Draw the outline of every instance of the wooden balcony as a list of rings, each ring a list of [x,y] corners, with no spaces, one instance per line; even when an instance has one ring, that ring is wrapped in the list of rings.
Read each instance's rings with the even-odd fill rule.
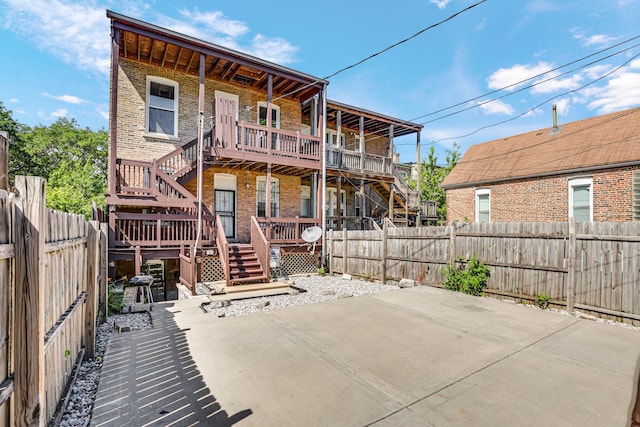
[[[321,137],[302,134],[298,131],[290,131],[237,121],[236,131],[224,129],[214,129],[215,140],[211,142],[211,133],[205,139],[205,148],[208,143],[211,148],[211,155],[220,158],[235,159],[254,162],[267,162],[279,165],[321,170],[321,152],[322,148]]]
[[[197,215],[163,214],[151,214],[116,212],[110,212],[115,218],[114,240],[111,247],[120,248],[140,247],[147,248],[177,248],[194,244],[197,236]],[[202,226],[200,242],[204,246],[212,246],[215,242],[215,217],[205,215],[202,220]]]
[[[326,156],[326,162],[327,168],[345,171],[357,172],[367,174],[373,174],[379,176],[392,176],[392,158],[388,157],[348,150],[341,149],[334,147],[327,147]]]

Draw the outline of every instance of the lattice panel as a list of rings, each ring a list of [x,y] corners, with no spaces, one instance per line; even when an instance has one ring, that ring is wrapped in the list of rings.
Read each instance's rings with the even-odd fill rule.
[[[224,271],[221,263],[218,257],[206,256],[202,257],[201,268],[201,278],[202,282],[214,282],[218,281],[225,280]]]
[[[284,254],[282,256],[282,266],[283,274],[287,276],[296,274],[315,273],[317,272],[317,262],[318,254],[312,254],[305,252],[298,253]]]

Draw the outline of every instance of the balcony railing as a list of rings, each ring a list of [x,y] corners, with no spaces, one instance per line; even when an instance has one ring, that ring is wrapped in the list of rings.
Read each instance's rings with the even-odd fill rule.
[[[321,138],[317,136],[306,135],[296,131],[290,131],[239,121],[237,125],[237,137],[234,142],[228,137],[229,133],[223,129],[215,131],[214,150],[216,154],[226,157],[234,157],[234,154],[249,153],[268,156],[274,158],[314,161],[320,162],[321,158]]]
[[[339,149],[335,147],[327,147],[326,156],[326,163],[328,168],[353,171],[364,173],[373,173],[379,175],[392,175],[392,159],[388,157],[348,150]]]
[[[320,219],[310,218],[257,218],[257,221],[264,234],[271,244],[286,244],[305,243],[301,236],[302,232],[306,229],[313,226],[320,226]]]
[[[165,214],[154,214],[111,212],[115,217],[114,243],[116,247],[176,247],[194,244],[197,236],[197,216],[193,215]],[[202,220],[201,241],[203,245],[212,245],[215,241],[215,217],[205,216]]]

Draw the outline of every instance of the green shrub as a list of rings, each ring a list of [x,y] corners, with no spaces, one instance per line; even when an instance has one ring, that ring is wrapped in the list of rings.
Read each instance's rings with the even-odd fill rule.
[[[466,268],[464,265],[464,258],[459,256],[457,266],[449,263],[443,271],[444,279],[443,285],[447,289],[477,296],[482,295],[482,291],[486,287],[487,281],[490,276],[490,271],[489,267],[479,261],[475,254],[473,255],[466,264]]]
[[[121,291],[117,290],[114,283],[110,282],[108,286],[108,316],[111,316],[115,314],[121,313],[123,301],[124,293]]]
[[[545,294],[540,294],[536,299],[536,304],[539,308],[544,309],[548,308],[550,299],[550,296]]]

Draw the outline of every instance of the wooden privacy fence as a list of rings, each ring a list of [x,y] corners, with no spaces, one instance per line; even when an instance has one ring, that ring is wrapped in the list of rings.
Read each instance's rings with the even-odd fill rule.
[[[540,294],[549,296],[552,304],[565,306],[570,310],[576,308],[604,317],[611,317],[640,325],[640,223],[576,223],[572,220],[562,223],[459,223],[446,227],[384,228],[380,231],[329,231],[327,239],[329,269],[331,273],[345,273],[368,279],[398,281],[403,278],[413,279],[423,284],[439,286],[443,280],[442,271],[448,263],[465,262],[474,255],[491,268],[491,275],[485,293],[522,300],[535,301]]]
[[[44,425],[60,418],[72,378],[82,360],[93,357],[95,352],[96,318],[98,311],[98,290],[106,289],[104,273],[106,268],[105,247],[106,238],[97,221],[86,221],[84,216],[53,211],[45,208],[45,179],[33,177],[16,177],[16,195],[0,190],[0,340],[0,425]],[[103,290],[100,296],[103,315],[106,294]]]

